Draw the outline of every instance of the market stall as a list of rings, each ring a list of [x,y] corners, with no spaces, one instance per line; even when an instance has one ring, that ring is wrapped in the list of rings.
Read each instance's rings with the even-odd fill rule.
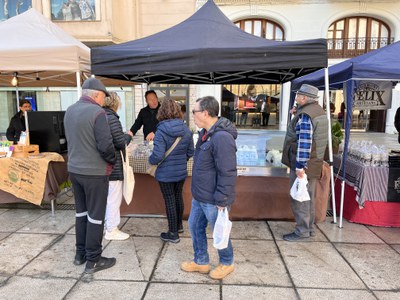
[[[116,45],[94,48],[91,57],[93,73],[104,77],[147,83],[190,84],[254,84],[283,83],[316,70],[327,66],[327,48],[325,39],[297,41],[272,41],[246,33],[231,22],[211,0],[209,0],[192,16],[178,25],[156,34],[140,39]],[[231,214],[236,218],[267,218],[292,219],[289,197],[289,179],[285,168],[282,174],[272,175],[270,166],[255,166],[251,164],[243,164],[239,161],[239,168],[257,167],[262,170],[260,175],[246,176],[240,175],[237,182],[237,198]],[[155,180],[144,174],[135,173],[136,185],[131,210],[124,206],[121,211],[128,213],[163,212],[163,201]],[[185,185],[184,194],[186,207],[185,214],[187,215],[191,199],[189,187],[191,178],[189,177]],[[264,153],[265,163],[265,141],[259,151]]]
[[[330,87],[339,89],[346,87],[345,95],[346,107],[348,111],[352,111],[354,94],[357,86],[363,81],[373,80],[378,81],[385,81],[392,83],[400,81],[400,57],[398,54],[400,50],[400,41],[357,57],[339,63],[328,68],[329,80],[327,81],[323,70],[312,73],[293,80],[291,88],[296,89],[305,83],[313,85],[319,88],[327,88],[327,82]],[[345,123],[345,140],[343,154],[344,165],[343,174],[346,174],[346,167],[347,155],[350,138],[350,132],[352,121],[352,113],[347,113]],[[340,218],[339,227],[342,227],[343,208],[345,197],[345,175],[341,178],[342,184],[341,195]],[[371,102],[379,102],[376,104],[384,104],[379,101],[368,101]]]
[[[46,201],[51,202],[53,212],[54,210],[54,202],[60,191],[60,185],[68,180],[67,163],[67,154],[61,155],[57,153],[49,152],[45,152],[26,157],[14,158],[0,158],[0,168],[2,171],[0,179],[0,203],[4,203],[29,202],[37,205],[41,205],[42,201]]]
[[[293,215],[290,205],[289,188],[289,178],[286,167],[278,166],[273,166],[272,163],[265,162],[265,156],[259,159],[255,153],[249,148],[246,151],[238,151],[238,160],[246,158],[247,166],[239,166],[236,190],[236,199],[234,204],[230,213],[230,217],[235,220],[258,220],[262,219],[293,220]],[[135,176],[135,187],[131,203],[128,206],[124,201],[121,207],[121,215],[127,215],[144,214],[165,215],[165,206],[158,182],[152,177],[146,174],[146,170],[148,166],[148,158],[151,152],[151,146],[147,145],[143,142],[139,142],[130,156],[130,165],[132,166]],[[330,171],[329,166],[325,166],[322,178],[317,189],[316,212],[316,222],[324,221],[326,216],[328,194],[329,177]],[[188,172],[188,177],[185,182],[183,192],[184,204],[184,218],[188,217],[190,210],[192,197],[190,189],[192,177],[192,173],[193,159],[190,159],[187,164]],[[247,139],[241,138],[239,134],[239,145],[249,144]],[[267,147],[273,147],[280,139],[269,141]],[[248,139],[255,140],[254,136]]]

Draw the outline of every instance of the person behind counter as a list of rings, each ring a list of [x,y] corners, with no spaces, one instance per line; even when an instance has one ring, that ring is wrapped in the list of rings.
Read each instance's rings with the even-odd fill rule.
[[[163,241],[177,243],[180,241],[179,234],[183,232],[182,219],[184,207],[182,192],[184,183],[187,176],[187,162],[189,158],[193,156],[194,152],[192,133],[185,124],[182,118],[181,108],[173,99],[166,99],[162,103],[157,115],[158,123],[154,141],[154,146],[153,151],[149,159],[149,163],[154,165],[162,162],[157,169],[155,178],[159,183],[160,187],[165,203],[168,222],[168,232],[161,233],[160,237]],[[181,139],[173,150],[164,160],[165,154],[179,136]]]
[[[17,144],[20,138],[21,132],[26,131],[24,111],[31,111],[32,108],[30,103],[29,100],[21,100],[19,105],[20,111],[18,112],[11,118],[9,126],[7,129],[6,134],[7,139],[15,144]]]
[[[191,190],[193,198],[188,222],[193,243],[194,253],[193,261],[182,262],[181,269],[186,272],[210,273],[211,279],[222,279],[234,271],[234,258],[232,244],[230,238],[226,249],[218,250],[219,260],[219,265],[210,272],[210,266],[206,232],[208,223],[213,231],[219,210],[228,209],[233,204],[236,195],[235,191],[237,175],[236,154],[236,145],[235,140],[238,134],[234,125],[226,118],[218,117],[219,109],[219,102],[213,96],[207,96],[198,99],[192,111],[195,124],[201,129],[195,149]]]
[[[315,235],[314,227],[315,213],[315,195],[316,181],[321,178],[324,154],[327,147],[328,137],[328,121],[325,112],[318,103],[318,88],[304,83],[297,92],[295,100],[298,106],[292,111],[295,114],[288,126],[283,148],[282,159],[282,163],[290,168],[290,186],[292,186],[296,178],[302,178],[307,174],[308,184],[308,190],[311,200],[301,202],[291,198],[291,206],[296,222],[295,230],[291,233],[283,235],[283,239],[290,242],[297,241],[308,238]]]
[[[155,133],[158,122],[157,118],[156,118],[158,110],[160,106],[156,92],[153,90],[149,90],[145,92],[145,97],[147,106],[141,109],[135,122],[130,129],[128,133],[133,137],[142,126],[143,126],[144,139],[151,142],[154,138]]]
[[[121,124],[117,112],[121,104],[121,100],[116,92],[109,92],[110,96],[105,99],[104,108],[106,112],[109,125],[110,125],[111,133],[115,150],[116,162],[110,175],[109,180],[109,185],[106,210],[105,219],[105,226],[106,230],[105,237],[106,240],[125,240],[129,238],[129,234],[123,232],[118,229],[120,222],[120,207],[123,196],[123,178],[124,180],[122,160],[120,151],[125,152],[125,147],[131,140],[131,136],[123,133]]]
[[[68,107],[65,114],[64,121],[65,132],[68,143],[68,170],[74,193],[76,213],[75,217],[76,245],[75,265],[81,265],[86,262],[85,273],[89,274],[109,268],[115,265],[117,259],[102,257],[102,241],[109,183],[109,177],[116,159],[112,136],[105,112],[103,108],[105,97],[109,95],[102,82],[92,76],[83,82],[82,89],[82,95],[77,102]]]
[[[394,125],[398,133],[398,141],[400,144],[400,106],[396,111],[394,122]]]

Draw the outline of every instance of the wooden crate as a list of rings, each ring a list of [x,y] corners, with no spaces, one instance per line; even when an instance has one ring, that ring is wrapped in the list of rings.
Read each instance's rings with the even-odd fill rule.
[[[39,154],[39,145],[36,145],[32,144],[30,145],[14,145],[14,149],[13,152],[12,157],[27,157],[30,155],[35,154]]]

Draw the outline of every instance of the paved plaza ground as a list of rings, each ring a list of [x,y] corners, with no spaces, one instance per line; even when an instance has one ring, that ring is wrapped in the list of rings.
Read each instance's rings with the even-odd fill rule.
[[[116,256],[118,262],[113,268],[90,275],[83,274],[84,266],[74,266],[72,262],[75,254],[74,211],[57,209],[54,216],[46,209],[0,208],[0,299],[7,299],[208,299],[400,299],[400,228],[384,228],[367,226],[345,222],[343,229],[331,223],[332,217],[317,225],[317,236],[301,242],[287,242],[282,240],[282,234],[290,232],[294,226],[294,222],[274,221],[250,221],[234,222],[231,236],[235,255],[235,271],[223,280],[213,280],[203,274],[189,274],[180,270],[179,266],[182,261],[192,259],[193,252],[189,233],[185,222],[185,233],[181,235],[181,242],[177,244],[164,243],[159,238],[160,231],[167,229],[167,219],[159,217],[122,217],[122,230],[132,235],[127,241],[104,241],[104,256]],[[217,265],[217,255],[209,239],[209,249],[213,266]],[[65,195],[63,201],[73,203],[73,198]]]

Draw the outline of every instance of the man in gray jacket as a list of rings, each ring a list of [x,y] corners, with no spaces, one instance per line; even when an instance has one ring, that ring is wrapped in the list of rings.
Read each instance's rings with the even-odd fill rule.
[[[101,256],[105,214],[109,183],[109,177],[116,159],[110,128],[103,108],[105,97],[109,95],[103,84],[97,78],[89,78],[82,84],[82,97],[67,109],[64,120],[65,129],[68,146],[68,169],[74,192],[76,211],[76,253],[74,264],[80,265],[86,262],[85,273],[89,274],[112,267],[116,262],[116,258],[108,258]]]

